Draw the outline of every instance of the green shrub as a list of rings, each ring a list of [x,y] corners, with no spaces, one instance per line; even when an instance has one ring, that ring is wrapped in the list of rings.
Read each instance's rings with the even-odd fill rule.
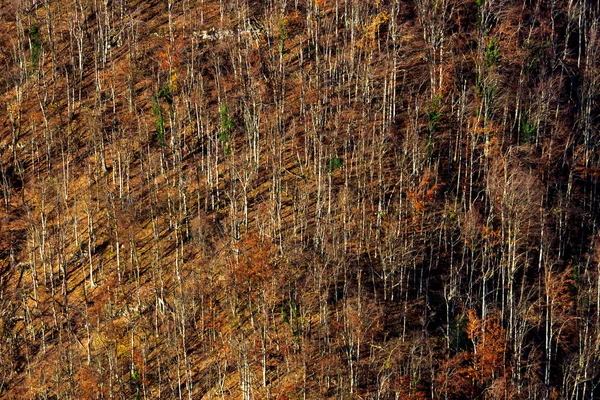
[[[39,28],[37,24],[33,24],[29,29],[29,33],[31,48],[31,65],[34,69],[37,65],[41,54],[42,46],[42,42],[39,31]]]
[[[173,101],[173,96],[171,87],[167,85],[159,90],[157,95],[158,99],[163,99],[167,104],[172,105]]]
[[[487,44],[485,54],[485,58],[486,66],[488,67],[492,66],[497,65],[500,59],[499,46],[498,40],[494,39],[490,39]]]
[[[281,55],[285,54],[286,50],[285,49],[285,43],[289,36],[288,36],[286,20],[281,18],[278,22],[278,28],[279,32],[278,36],[279,50]]]
[[[333,172],[336,169],[338,169],[342,167],[343,165],[343,159],[339,157],[335,157],[331,159],[329,163],[329,172]]]
[[[220,142],[225,143],[229,138],[229,136],[234,125],[234,120],[229,116],[229,112],[227,104],[222,104],[220,108],[221,127],[218,138]]]
[[[433,99],[429,107],[427,112],[428,124],[428,129],[430,133],[434,132],[437,129],[441,115],[441,109],[440,111],[442,96],[438,94]]]
[[[537,126],[529,121],[528,117],[526,115],[521,118],[521,135],[523,142],[527,143],[531,143],[531,142],[535,137],[537,133]]]

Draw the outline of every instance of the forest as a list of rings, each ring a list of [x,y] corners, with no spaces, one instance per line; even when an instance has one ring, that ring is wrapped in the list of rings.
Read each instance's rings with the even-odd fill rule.
[[[600,2],[591,0],[0,0],[0,399],[436,399],[600,399]]]

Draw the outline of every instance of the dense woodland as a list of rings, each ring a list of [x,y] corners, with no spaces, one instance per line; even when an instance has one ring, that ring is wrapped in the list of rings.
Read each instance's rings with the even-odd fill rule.
[[[0,398],[13,399],[600,399],[600,5],[592,0],[0,0]]]

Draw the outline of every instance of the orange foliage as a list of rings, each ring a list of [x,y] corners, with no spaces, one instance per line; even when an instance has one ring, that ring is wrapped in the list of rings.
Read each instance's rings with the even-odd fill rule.
[[[76,377],[76,381],[79,385],[78,389],[78,393],[79,397],[83,399],[88,399],[101,398],[105,395],[102,392],[100,383],[98,375],[90,366],[84,365],[78,372]]]
[[[504,375],[504,362],[507,343],[505,339],[506,331],[501,325],[498,316],[492,316],[482,320],[477,317],[474,310],[468,310],[469,320],[467,331],[468,337],[472,342],[474,347],[472,359],[473,378],[482,383],[490,381]]]
[[[490,390],[493,398],[504,398],[509,390],[507,380],[508,375],[505,365],[507,343],[505,339],[506,331],[501,325],[498,316],[491,316],[481,320],[474,310],[468,310],[469,321],[467,327],[467,334],[473,345],[473,351],[463,351],[449,358],[440,365],[440,373],[435,380],[438,393],[454,398],[471,398],[484,390]]]
[[[440,394],[448,398],[470,398],[474,396],[475,390],[473,375],[472,356],[472,352],[461,352],[441,363],[440,368],[441,373],[436,377],[435,382],[436,391]]]
[[[441,187],[441,185],[432,181],[431,174],[429,171],[425,171],[417,187],[407,189],[407,198],[412,200],[414,209],[416,213],[421,214],[426,210],[426,205],[434,201]]]
[[[235,278],[239,281],[244,282],[248,281],[257,282],[269,281],[273,276],[274,269],[271,262],[275,254],[276,250],[273,244],[261,240],[257,234],[250,234],[241,240],[239,247],[238,260],[233,263]]]

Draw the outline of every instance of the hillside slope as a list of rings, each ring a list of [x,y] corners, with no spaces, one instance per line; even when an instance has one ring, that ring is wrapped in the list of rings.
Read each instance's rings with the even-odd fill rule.
[[[600,9],[591,1],[373,0],[256,1],[252,0],[21,0],[0,2],[0,200],[0,397],[18,399],[174,398],[549,399],[590,399],[600,397],[600,218],[599,175]]]

